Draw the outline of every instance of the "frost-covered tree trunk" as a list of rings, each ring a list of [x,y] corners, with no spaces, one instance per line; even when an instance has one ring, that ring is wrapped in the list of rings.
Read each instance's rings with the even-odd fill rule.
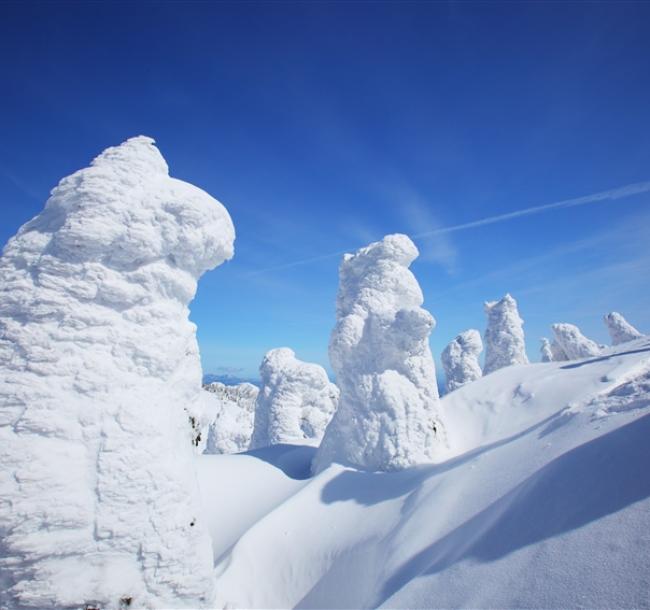
[[[313,464],[314,471],[319,472],[334,461],[369,470],[394,470],[433,460],[440,445],[446,445],[445,429],[441,421],[434,363],[428,341],[435,322],[432,316],[422,308],[423,295],[416,279],[408,268],[418,254],[417,248],[406,235],[389,235],[382,240],[345,256],[339,268],[339,290],[337,300],[337,322],[330,339],[329,354],[341,395],[338,409],[326,432]]]
[[[318,445],[337,405],[339,394],[338,388],[329,380],[325,369],[317,364],[300,361],[290,348],[278,348],[269,351],[265,356],[260,366],[261,388],[256,400],[254,426],[250,448],[254,449],[282,443]]]
[[[234,228],[225,208],[199,188],[169,177],[166,163],[150,138],[138,137],[103,152],[87,167],[62,180],[52,193],[43,212],[22,227],[8,243],[0,260],[0,534],[0,607],[81,608],[90,603],[107,610],[121,606],[166,608],[210,606],[214,583],[210,537],[201,514],[192,445],[199,442],[188,420],[192,417],[198,430],[208,395],[201,390],[201,372],[194,326],[187,318],[199,275],[233,256]]]
[[[479,362],[479,356],[483,348],[481,337],[478,330],[470,329],[458,335],[454,340],[449,343],[443,352],[441,358],[446,378],[446,391],[450,392],[478,379],[483,375]]]
[[[611,312],[604,317],[604,321],[606,325],[613,345],[617,345],[643,337],[643,335],[634,327],[618,312]]]
[[[529,360],[526,353],[523,326],[523,321],[519,314],[516,301],[510,294],[506,294],[500,301],[485,302],[484,307],[487,318],[487,325],[484,338],[485,350],[485,360],[483,372],[486,375],[501,368],[518,364],[528,364]]]
[[[551,325],[557,343],[568,360],[571,360],[596,356],[600,354],[602,350],[600,346],[583,335],[577,326],[566,323],[559,323]]]
[[[542,338],[541,341],[540,353],[541,357],[541,362],[554,362],[553,350],[551,344],[547,338]]]

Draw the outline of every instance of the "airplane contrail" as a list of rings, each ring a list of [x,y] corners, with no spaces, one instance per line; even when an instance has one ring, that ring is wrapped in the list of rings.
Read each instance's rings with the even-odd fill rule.
[[[468,222],[435,229],[409,236],[414,240],[423,239],[437,235],[455,232],[497,223],[544,212],[551,210],[566,208],[604,201],[621,199],[650,191],[650,181],[631,184],[617,188],[579,197],[527,208],[511,212],[487,217]],[[299,260],[250,272],[246,275],[255,275],[266,272],[290,268],[341,256],[351,250],[345,250]]]

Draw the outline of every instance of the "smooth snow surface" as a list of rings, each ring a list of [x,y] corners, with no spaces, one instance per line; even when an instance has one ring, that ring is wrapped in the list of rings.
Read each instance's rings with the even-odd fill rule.
[[[526,354],[523,326],[523,321],[519,314],[516,301],[510,294],[506,294],[500,301],[485,302],[484,307],[487,318],[487,325],[484,338],[485,350],[485,361],[483,371],[484,376],[501,368],[519,364],[528,364],[528,358]]]
[[[220,538],[219,523],[234,524],[238,540],[228,539],[218,555],[216,608],[649,608],[650,496],[650,341],[646,339],[610,349],[597,357],[569,363],[557,362],[504,368],[442,398],[451,444],[447,461],[386,473],[375,473],[333,465],[311,479],[304,479],[312,455],[282,452],[278,455],[202,456],[201,480],[213,486],[204,495],[207,513],[213,513],[215,537]],[[221,488],[220,477],[238,480],[237,486]]]
[[[439,403],[434,364],[428,340],[435,323],[431,314],[422,308],[423,296],[418,282],[408,267],[418,255],[417,249],[408,236],[397,234],[388,236],[352,254],[346,254],[339,268],[339,288],[337,298],[337,322],[330,339],[329,354],[341,395],[338,409],[326,432],[314,462],[314,471],[319,472],[333,462],[352,465],[369,470],[393,470],[433,460],[439,448],[446,446],[445,433],[438,407]]]
[[[317,364],[304,362],[296,358],[295,354],[290,348],[275,348],[266,354],[260,367],[261,387],[256,399],[255,408],[254,426],[250,448],[254,449],[279,444],[302,444],[319,445],[326,427],[333,415],[338,402],[339,390],[329,379],[324,368]]]
[[[205,385],[204,389],[210,393],[215,398],[214,411],[208,431],[206,446],[204,453],[217,454],[223,454],[238,453],[249,448],[253,430],[255,407],[255,403],[259,390],[255,385],[246,382],[232,386],[226,385],[220,382],[213,382]]]
[[[611,312],[603,317],[612,341],[612,345],[618,345],[630,341],[641,338],[643,335],[633,326],[618,312]]]
[[[209,395],[201,390],[201,370],[194,326],[187,318],[199,275],[233,257],[234,228],[225,207],[200,189],[169,176],[167,165],[150,138],[138,137],[101,153],[89,167],[64,178],[52,192],[43,212],[23,226],[5,247],[0,263],[0,483],[0,608],[26,606],[39,608],[99,606],[103,609],[120,608],[129,597],[133,607],[197,607],[209,604],[213,594],[212,549],[199,498],[194,453]]]
[[[453,391],[481,377],[482,371],[479,362],[479,356],[483,348],[480,334],[478,330],[470,329],[460,334],[451,342],[447,346],[443,352],[441,358],[446,377],[446,388],[447,392]]]
[[[583,335],[577,326],[566,323],[559,323],[551,325],[557,343],[568,360],[584,358],[599,355],[602,347]]]

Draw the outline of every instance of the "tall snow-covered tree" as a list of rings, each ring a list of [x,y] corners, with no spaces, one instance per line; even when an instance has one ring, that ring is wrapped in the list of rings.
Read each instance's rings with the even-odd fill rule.
[[[326,427],[332,417],[337,405],[339,393],[338,388],[330,382],[324,368],[317,364],[304,362],[296,358],[295,354],[290,348],[276,348],[267,352],[260,366],[261,388],[256,398],[254,425],[250,449],[279,444],[306,444],[317,445],[321,440]]]
[[[601,353],[602,349],[598,344],[584,336],[578,327],[574,325],[566,323],[557,323],[552,325],[552,329],[557,343],[569,361],[571,360],[595,356]]]
[[[523,326],[523,321],[519,314],[516,301],[510,294],[506,294],[500,301],[485,302],[484,307],[487,318],[487,325],[484,337],[485,351],[485,360],[483,372],[486,375],[501,368],[518,364],[527,364],[529,361],[526,353]]]
[[[53,191],[42,213],[24,225],[6,246],[0,260],[0,520],[2,555],[0,562],[0,607],[77,608],[87,603],[106,609],[122,607],[209,607],[213,593],[214,581],[211,542],[201,511],[192,445],[209,395],[201,390],[201,371],[194,325],[188,320],[188,304],[195,294],[198,277],[233,256],[234,227],[225,208],[202,190],[169,176],[167,164],[150,138],[136,137],[99,155],[89,166],[63,179]]]
[[[345,254],[339,270],[339,287],[337,299],[337,322],[330,339],[329,354],[341,395],[338,409],[326,432],[313,464],[314,471],[319,472],[333,462],[349,464],[368,470],[394,470],[433,460],[440,445],[446,445],[445,431],[440,415],[434,363],[428,341],[435,322],[431,314],[422,308],[423,296],[418,282],[408,267],[418,254],[417,248],[406,235],[395,234],[361,249],[354,254]]]
[[[643,335],[633,326],[618,312],[611,312],[604,316],[604,321],[606,325],[613,345],[617,345],[643,337]]]
[[[449,343],[443,352],[441,358],[446,378],[446,391],[450,392],[478,379],[483,375],[479,362],[479,356],[483,348],[481,337],[479,331],[474,329],[470,329],[458,335],[454,340]]]

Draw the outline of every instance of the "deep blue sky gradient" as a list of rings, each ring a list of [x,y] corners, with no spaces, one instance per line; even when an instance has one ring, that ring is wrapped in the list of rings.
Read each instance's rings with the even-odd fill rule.
[[[204,277],[191,313],[198,326],[205,371],[253,375],[266,349],[291,345],[300,357],[327,365],[327,340],[333,324],[339,255],[304,264],[293,263],[359,247],[390,232],[415,233],[650,180],[650,3],[493,3],[323,2],[301,3],[162,3],[6,2],[0,4],[0,240],[1,244],[40,209],[57,180],[85,165],[104,148],[137,134],[154,136],[174,175],[204,188],[228,207],[237,228],[236,259]],[[431,340],[435,355],[459,332],[469,327],[484,328],[483,301],[511,292],[520,302],[531,358],[537,360],[538,342],[553,321],[574,322],[599,342],[608,339],[600,316],[612,309],[619,310],[641,329],[650,333],[650,198],[649,194],[555,211],[417,241],[423,256],[412,266],[425,292],[425,305],[439,321]]]

